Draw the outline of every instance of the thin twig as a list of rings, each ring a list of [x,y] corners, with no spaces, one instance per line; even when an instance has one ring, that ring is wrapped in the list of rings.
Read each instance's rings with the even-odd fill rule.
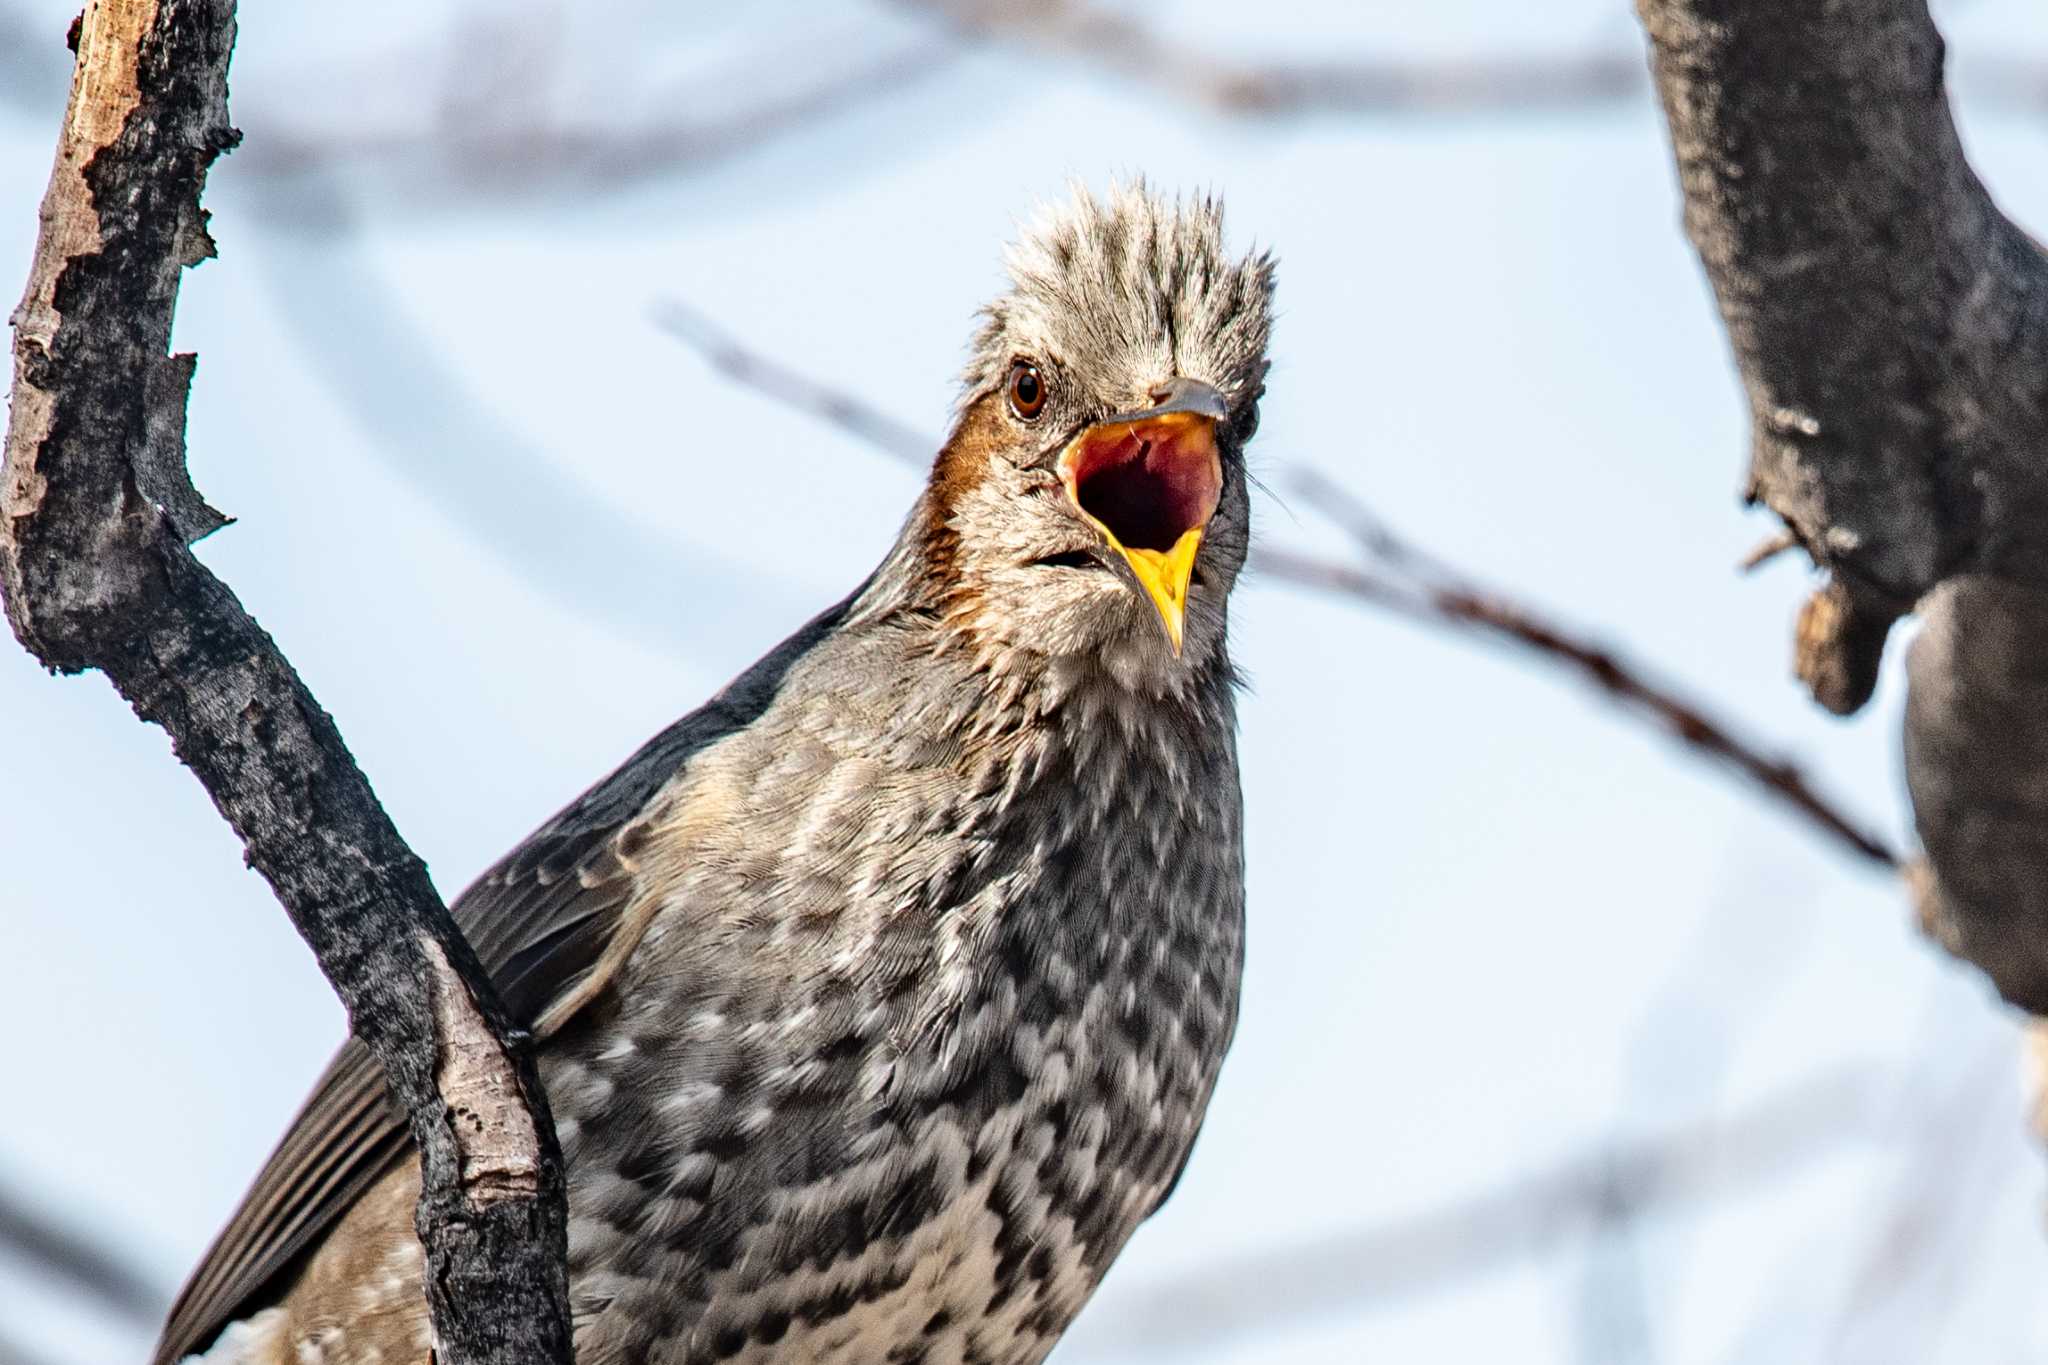
[[[1309,490],[1320,509],[1344,525],[1366,554],[1367,565],[1352,565],[1256,546],[1248,568],[1264,578],[1351,597],[1427,625],[1477,630],[1522,646],[1550,662],[1569,668],[1628,708],[1656,719],[1686,745],[1717,758],[1799,813],[1859,857],[1885,867],[1896,867],[1896,856],[1884,840],[1866,831],[1817,793],[1796,764],[1770,757],[1692,700],[1649,680],[1645,671],[1611,650],[1583,639],[1493,590],[1481,588],[1400,537],[1359,503],[1340,494],[1325,480],[1310,480]],[[691,308],[669,299],[656,307],[656,320],[670,335],[703,355],[721,374],[783,405],[815,417],[908,464],[922,467],[939,445],[857,398],[759,354]]]
[[[660,301],[654,309],[654,320],[662,329],[699,352],[712,366],[734,382],[841,429],[914,468],[927,467],[935,456],[939,445],[924,434],[869,405],[817,383],[800,372],[749,349],[699,311],[673,298]]]
[[[1346,527],[1365,555],[1407,575],[1429,616],[1485,631],[1526,646],[1574,670],[1618,702],[1651,715],[1689,746],[1718,758],[1869,861],[1895,869],[1899,858],[1882,838],[1863,829],[1815,791],[1797,764],[1768,755],[1671,687],[1650,683],[1643,668],[1494,591],[1475,585],[1445,565],[1402,541],[1382,522],[1322,475],[1306,470],[1297,476],[1298,490],[1309,503]],[[1274,559],[1285,560],[1283,574],[1294,581],[1383,603],[1390,588],[1384,578],[1295,556],[1270,555],[1266,567],[1271,573]]]
[[[1517,643],[1556,663],[1567,666],[1615,700],[1654,717],[1687,746],[1715,756],[1794,809],[1861,858],[1888,868],[1897,866],[1897,856],[1881,838],[1863,830],[1819,795],[1794,763],[1767,756],[1694,703],[1644,679],[1637,667],[1604,647],[1573,637],[1497,594],[1467,587],[1435,586],[1412,591],[1367,569],[1266,549],[1258,561],[1267,576],[1344,595],[1393,611],[1425,624],[1464,626]]]
[[[1758,543],[1738,561],[1738,568],[1745,573],[1755,571],[1778,556],[1799,546],[1798,536],[1790,530],[1781,530]]]

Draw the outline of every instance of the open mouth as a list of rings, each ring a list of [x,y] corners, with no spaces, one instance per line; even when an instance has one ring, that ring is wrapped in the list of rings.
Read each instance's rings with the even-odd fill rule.
[[[1201,536],[1221,497],[1222,471],[1214,436],[1215,420],[1199,413],[1171,412],[1132,421],[1109,423],[1083,431],[1059,457],[1059,474],[1075,507],[1123,557],[1159,611],[1176,653],[1180,648],[1187,593]]]
[[[1199,531],[1213,514],[1220,494],[1221,474],[1210,420],[1186,414],[1174,414],[1142,421],[1095,428],[1081,434],[1061,458],[1061,474],[1077,507],[1127,551],[1170,552],[1190,531]]]

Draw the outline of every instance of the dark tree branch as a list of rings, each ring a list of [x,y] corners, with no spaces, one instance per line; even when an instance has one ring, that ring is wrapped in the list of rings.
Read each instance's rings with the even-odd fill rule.
[[[211,161],[237,141],[226,108],[226,74],[235,33],[233,0],[160,0],[152,6],[102,0],[84,13],[77,66],[26,295],[15,317],[15,373],[0,500],[0,587],[14,632],[53,671],[103,670],[142,718],[162,725],[283,902],[410,1115],[424,1175],[418,1221],[441,1360],[452,1365],[569,1362],[562,1165],[534,1064],[418,860],[392,826],[334,726],[265,632],[187,547],[223,521],[194,492],[184,465],[185,400],[195,357],[167,355],[180,271],[214,253],[199,200]]]
[[[1859,858],[1887,867],[1897,865],[1892,849],[1817,793],[1796,765],[1769,756],[1699,704],[1649,680],[1645,671],[1602,645],[1584,640],[1494,590],[1480,587],[1404,541],[1326,481],[1310,475],[1307,494],[1321,510],[1347,525],[1367,562],[1352,566],[1255,545],[1248,569],[1260,577],[1347,596],[1433,627],[1476,631],[1518,646],[1577,674],[1625,707],[1654,719],[1690,748],[1712,756],[1796,811]],[[656,306],[656,322],[729,378],[780,403],[829,423],[913,468],[926,467],[939,445],[864,402],[753,350],[693,309],[669,299]]]
[[[1752,409],[1750,494],[1776,511],[1835,580],[1800,619],[1798,670],[1828,707],[1851,711],[1869,695],[1888,626],[1911,607],[1926,620],[1908,663],[1907,776],[1931,870],[1927,903],[1943,940],[1986,971],[2009,1001],[2048,1011],[2048,525],[2048,264],[2028,236],[2000,213],[1963,157],[1944,91],[1943,43],[1921,0],[1638,0],[1677,160],[1687,224],[1725,318]]]

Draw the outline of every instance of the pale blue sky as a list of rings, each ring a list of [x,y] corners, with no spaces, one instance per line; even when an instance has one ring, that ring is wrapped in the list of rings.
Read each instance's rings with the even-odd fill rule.
[[[187,277],[176,344],[200,353],[190,444],[199,487],[239,522],[201,547],[304,672],[446,894],[869,568],[916,492],[914,475],[841,435],[729,385],[649,322],[658,298],[682,298],[766,351],[937,433],[974,310],[997,286],[1001,245],[1037,198],[1123,172],[1224,193],[1234,240],[1277,250],[1282,306],[1258,460],[1274,486],[1302,462],[1340,478],[1416,541],[1637,654],[1807,764],[1847,806],[1902,838],[1895,685],[1854,722],[1829,721],[1786,679],[1790,617],[1807,581],[1789,562],[1744,579],[1731,566],[1770,527],[1736,505],[1745,426],[1737,386],[1678,212],[1651,99],[1556,114],[1225,120],[1047,55],[975,52],[856,110],[699,173],[595,193],[447,195],[427,179],[356,173],[312,187],[238,173],[275,128],[402,129],[434,108],[455,6],[251,7],[232,80],[249,150],[218,165],[209,199],[222,258]],[[1241,1032],[1194,1163],[1169,1209],[1138,1237],[1057,1361],[2019,1361],[2048,1350],[2040,1158],[2024,1136],[2015,1030],[1978,980],[1914,936],[1902,897],[1784,815],[1548,670],[1276,585],[1251,583],[1237,600],[1253,930]],[[1,1182],[55,1200],[172,1286],[225,1215],[340,1034],[339,1008],[203,793],[98,678],[58,681],[1,647],[0,1026]],[[1718,1116],[1847,1072],[1872,1082],[1864,1120],[1771,1179],[1646,1218],[1622,1244],[1567,1225],[1540,1247],[1430,1288],[1148,1351],[1155,1297],[1203,1268],[1440,1209],[1614,1140]],[[553,10],[530,87],[564,113],[630,120],[746,95],[920,33],[894,10],[784,0],[689,17],[645,1]],[[1181,37],[1241,54],[1461,56],[1637,48],[1621,3],[1231,4],[1157,6]],[[0,1259],[0,1325],[50,1361],[131,1359],[143,1344]],[[0,268],[25,268],[58,107],[23,90],[0,107]],[[1987,180],[2023,222],[2048,224],[2048,119],[1965,106],[1965,132]],[[2048,51],[2048,21],[2021,0],[1950,6],[1958,85],[1976,58]],[[1925,1234],[1876,1308],[1857,1289],[1913,1199]],[[1257,525],[1273,546],[1342,551],[1308,511],[1264,500]],[[16,3],[55,45],[74,6]]]

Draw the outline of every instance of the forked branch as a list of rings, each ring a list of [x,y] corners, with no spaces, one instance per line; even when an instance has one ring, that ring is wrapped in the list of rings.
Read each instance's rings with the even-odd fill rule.
[[[103,670],[141,718],[160,724],[244,843],[346,1004],[355,1031],[382,1062],[394,1097],[409,1112],[424,1174],[418,1221],[440,1360],[451,1365],[566,1365],[570,1361],[562,1166],[534,1064],[415,854],[404,844],[325,713],[270,638],[188,547],[225,522],[194,490],[185,465],[186,398],[196,357],[167,354],[181,271],[214,253],[199,199],[212,161],[237,141],[226,110],[226,76],[235,33],[233,0],[96,0],[76,29],[77,64],[26,295],[15,317],[13,401],[0,486],[0,591],[17,637],[53,671]],[[443,1094],[460,1092],[463,1123]]]

